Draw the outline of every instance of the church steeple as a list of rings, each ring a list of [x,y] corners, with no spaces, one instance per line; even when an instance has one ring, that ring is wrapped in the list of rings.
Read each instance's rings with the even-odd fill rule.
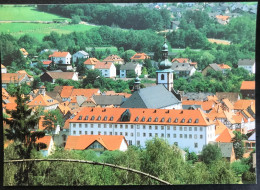
[[[162,52],[161,50],[162,54],[162,60],[159,65],[159,69],[162,70],[171,68],[172,64],[168,59],[168,46],[166,42],[166,34],[165,36],[164,43],[162,47]]]

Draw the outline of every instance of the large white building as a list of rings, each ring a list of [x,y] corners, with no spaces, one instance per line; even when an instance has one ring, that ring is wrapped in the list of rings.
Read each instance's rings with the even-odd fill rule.
[[[129,145],[139,145],[144,147],[146,141],[151,139],[156,136],[166,139],[171,144],[175,144],[182,148],[189,148],[189,150],[198,153],[202,151],[203,146],[208,144],[211,141],[215,141],[215,124],[210,120],[205,115],[201,110],[180,110],[158,109],[132,108],[85,108],[77,114],[74,118],[69,120],[70,125],[69,127],[70,135],[76,136],[81,135],[124,135]]]

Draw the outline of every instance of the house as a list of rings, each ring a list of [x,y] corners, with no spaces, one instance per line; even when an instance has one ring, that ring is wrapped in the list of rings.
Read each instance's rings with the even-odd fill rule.
[[[195,73],[196,70],[195,67],[190,65],[190,63],[179,63],[173,62],[175,63],[172,63],[171,69],[173,70],[176,77],[180,77],[187,78],[191,76]]]
[[[89,54],[86,52],[82,50],[80,51],[79,51],[75,53],[72,55],[72,60],[74,64],[76,62],[80,59],[88,59],[89,58]]]
[[[92,97],[86,97],[82,95],[80,96],[75,96],[71,97],[71,99],[68,105],[68,107],[72,110],[76,109],[76,110],[80,107],[96,107],[97,105],[95,101]]]
[[[171,21],[171,29],[173,30],[177,30],[179,27],[180,21]]]
[[[23,73],[2,73],[2,88],[5,88],[6,89],[8,85],[14,83],[12,84],[19,85],[22,83],[30,83],[31,81],[29,77],[28,78],[27,74]]]
[[[223,64],[219,64],[213,63],[214,64],[209,64],[207,67],[202,70],[202,74],[205,76],[206,75],[208,70],[221,71],[223,74],[227,72],[227,70],[231,70],[231,68],[227,65]]]
[[[95,66],[95,69],[97,69],[101,72],[102,76],[106,77],[107,78],[115,78],[116,76],[116,69],[115,65],[111,62],[97,62]]]
[[[255,60],[253,59],[239,59],[238,62],[238,66],[239,68],[243,68],[249,72],[250,73],[256,74],[255,73]]]
[[[143,53],[137,53],[130,58],[132,61],[141,62],[145,60],[146,59],[150,59],[150,58],[147,54]]]
[[[71,80],[78,81],[78,73],[76,72],[63,72],[61,71],[57,72],[53,71],[50,71],[46,72],[40,76],[41,81],[43,82],[48,81],[46,82],[56,83],[54,82],[58,79]]]
[[[120,65],[124,64],[124,59],[123,59],[117,55],[110,55],[104,59],[103,62],[112,62],[114,64],[120,64]]]
[[[182,108],[182,104],[180,98],[173,93],[169,91],[161,84],[159,85],[153,86],[141,89],[134,92],[131,97],[126,100],[126,101],[122,103],[121,108],[144,108],[165,109],[180,109]]]
[[[215,101],[211,100],[204,101],[196,100],[183,100],[182,103],[182,108],[185,109],[189,109],[191,107],[195,106],[195,108],[199,108],[205,112],[205,113],[209,113],[210,110],[216,105]]]
[[[53,54],[48,57],[51,58],[52,62],[57,65],[60,69],[68,71],[66,70],[73,70],[71,63],[70,64],[71,54],[68,52],[54,52]]]
[[[97,152],[97,153],[101,153],[106,150],[113,151],[115,150],[126,151],[128,147],[128,144],[124,136],[120,135],[83,135],[75,136],[69,135],[71,136],[68,136],[65,148],[65,150],[93,150]]]
[[[36,107],[40,106],[44,108],[44,110],[55,110],[59,104],[59,102],[58,101],[53,99],[47,95],[46,96],[46,91],[44,86],[43,85],[40,89],[40,92],[38,96],[37,96],[31,101],[27,104],[28,106],[33,108]]]
[[[88,69],[92,69],[93,70],[94,69],[96,64],[101,61],[97,60],[99,59],[94,58],[91,58],[87,59],[84,63],[85,67]]]
[[[42,60],[43,66],[47,68],[48,67],[49,67],[52,62],[51,60]]]
[[[219,100],[224,99],[228,99],[233,105],[236,101],[240,100],[240,98],[239,93],[233,92],[216,92],[216,96]]]
[[[47,147],[43,149],[40,149],[40,151],[44,157],[46,157],[50,155],[54,152],[55,148],[53,138],[52,140],[52,136],[45,136],[36,140],[36,143],[42,143],[46,144]]]
[[[232,142],[227,142],[229,143],[223,142],[216,142],[218,143],[213,143],[215,144],[220,148],[222,155],[222,157],[226,159],[227,161],[231,163],[235,161],[236,160],[235,155],[233,144]]]
[[[72,86],[63,86],[63,87],[60,93],[61,97],[63,102],[68,101],[70,102],[72,98],[76,97],[77,96],[83,96],[87,98],[91,98],[93,95],[97,95],[100,94],[100,90],[98,89],[74,89],[74,87]]]
[[[34,79],[33,76],[29,75],[25,70],[20,70],[15,73],[23,74],[26,74],[30,80],[31,81],[35,80]]]
[[[28,52],[23,48],[20,49],[20,50],[22,54],[25,58],[28,56]]]
[[[251,100],[242,99],[238,100],[236,103],[235,101],[234,108],[235,112],[243,111],[244,110],[250,108],[250,111],[252,112],[253,111],[254,113],[255,109],[255,100]],[[251,113],[250,114],[252,115]]]
[[[205,92],[186,92],[180,91],[180,93],[182,100],[201,100],[199,101],[207,100],[208,98],[208,96],[213,95],[213,93],[207,92],[203,93]]]
[[[1,73],[7,73],[7,68],[5,66],[1,64]]]
[[[255,97],[255,81],[243,81],[240,88],[240,92],[242,95],[243,99],[247,98],[254,99]]]
[[[174,144],[183,149],[184,148],[188,147],[190,151],[197,153],[201,152],[203,146],[215,140],[215,126],[213,122],[207,118],[201,110],[185,110],[163,109],[130,108],[84,108],[72,119],[69,120],[70,126],[70,135],[75,136],[84,134],[97,135],[124,135],[129,145],[145,146],[145,142],[157,136],[161,138],[165,138],[170,144]]]
[[[113,105],[115,107],[120,107],[121,103],[122,105],[123,99],[126,97],[122,95],[95,95],[94,94],[93,99],[95,102],[97,106],[105,107]]]
[[[128,62],[126,63],[121,65],[120,70],[120,78],[125,78],[127,77],[129,72],[133,72],[138,76],[140,76],[141,75],[142,65],[138,63],[134,62]]]
[[[125,98],[129,98],[132,94],[124,93],[117,93],[114,91],[105,91],[101,94],[104,95],[121,95],[125,97]]]
[[[217,22],[223,25],[224,25],[228,24],[230,20],[229,21],[229,16],[221,15],[216,15],[216,18]]]
[[[248,139],[243,141],[245,145],[246,150],[248,151],[252,151],[256,146],[256,134],[254,131],[249,137]]]
[[[72,92],[74,88],[73,86],[63,86],[60,92],[60,96],[61,96],[63,102],[68,101],[70,101],[70,99]]]
[[[174,58],[174,60],[173,58],[171,62],[174,63],[190,63],[191,61],[187,58]]]

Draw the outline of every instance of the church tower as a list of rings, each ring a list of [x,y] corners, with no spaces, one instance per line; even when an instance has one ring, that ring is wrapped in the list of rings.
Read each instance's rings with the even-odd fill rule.
[[[172,64],[168,59],[168,47],[166,43],[166,35],[165,38],[164,45],[162,47],[162,60],[159,64],[159,70],[156,71],[156,84],[163,84],[170,92],[173,88],[173,70],[171,68]]]

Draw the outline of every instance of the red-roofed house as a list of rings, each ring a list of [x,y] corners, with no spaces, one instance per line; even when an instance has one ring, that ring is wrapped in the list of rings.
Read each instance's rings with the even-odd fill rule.
[[[144,61],[146,59],[150,59],[150,58],[147,54],[143,53],[137,53],[130,58],[132,61]]]
[[[5,66],[1,64],[1,73],[7,73],[7,70]]]
[[[40,76],[41,81],[43,82],[48,81],[46,82],[56,83],[54,82],[58,79],[71,80],[78,81],[78,73],[76,72],[46,72]]]
[[[46,144],[47,147],[43,149],[40,150],[40,151],[43,155],[44,156],[46,157],[53,153],[55,149],[54,143],[52,137],[53,136],[44,136],[43,138],[37,139],[36,143],[42,143]]]
[[[103,62],[112,62],[114,64],[124,64],[124,60],[120,57],[117,55],[110,55],[104,59]]]
[[[5,88],[6,89],[8,85],[9,84],[13,83],[17,85],[23,83],[30,83],[31,81],[29,77],[28,78],[27,74],[23,73],[2,73],[2,88]]]
[[[84,62],[84,66],[85,64],[86,68],[91,69],[95,69],[95,65],[99,62],[100,62],[98,59],[94,58],[90,58],[88,59]]]
[[[225,25],[229,23],[229,16],[220,15],[216,15],[216,18],[219,23],[223,25]]]
[[[95,66],[95,69],[99,69],[97,70],[101,71],[102,75],[103,76],[107,78],[115,78],[116,76],[116,69],[115,65],[111,62],[97,62]]]
[[[49,67],[49,65],[50,65],[52,61],[50,60],[43,60],[42,62],[44,67]]]
[[[254,99],[255,97],[255,81],[243,81],[241,85],[240,92],[242,95],[243,99],[248,98]]]
[[[79,136],[68,136],[68,138],[66,144],[65,149],[70,150],[86,150],[91,149],[97,152],[102,152],[106,150],[110,150],[111,151],[115,150],[126,151],[128,146],[127,142],[124,136],[120,135],[81,135]]]
[[[53,54],[49,56],[54,63],[55,64],[56,64],[62,69],[68,70],[72,70],[72,67],[70,61],[71,57],[72,57],[70,53],[68,52],[54,52]]]
[[[190,63],[191,61],[187,58],[174,58],[172,61],[172,63]]]
[[[86,134],[89,135],[124,135],[129,145],[145,146],[145,141],[149,140],[156,136],[167,139],[170,144],[176,144],[182,148],[189,147],[189,150],[198,153],[202,150],[203,146],[215,140],[215,125],[200,109],[196,110],[184,110],[162,109],[131,108],[130,108],[83,108],[74,118],[69,120],[70,124],[70,135],[75,136]]]
[[[229,65],[223,64],[218,64],[218,65],[222,70],[223,73],[225,73],[229,70],[231,70],[231,67]]]

